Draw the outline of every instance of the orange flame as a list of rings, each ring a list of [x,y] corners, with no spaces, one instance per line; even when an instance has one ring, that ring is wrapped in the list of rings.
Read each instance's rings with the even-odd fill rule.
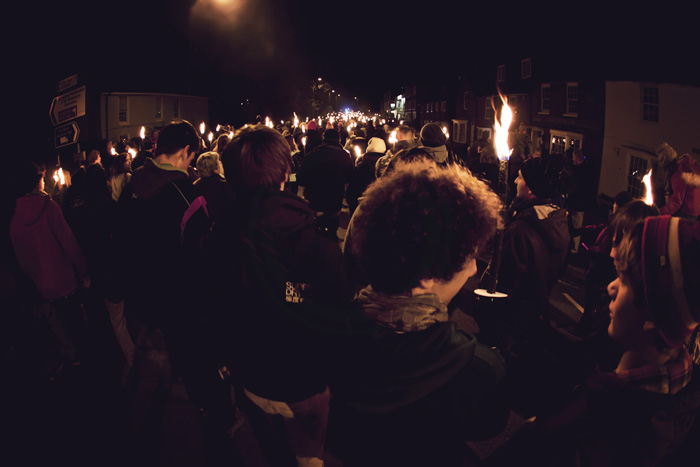
[[[59,167],[53,174],[53,178],[55,182],[62,186],[65,185],[65,176],[62,168]]]
[[[354,150],[356,158],[356,159],[360,157],[361,155],[361,150],[358,146],[354,146]]]
[[[504,160],[509,158],[512,152],[508,145],[508,135],[509,129],[512,123],[513,115],[512,111],[508,105],[505,97],[499,93],[499,97],[501,98],[503,105],[501,111],[500,118],[496,117],[494,125],[494,148],[499,159]]]
[[[199,126],[200,134],[202,134],[203,135],[205,131],[205,123],[202,121]]]
[[[146,127],[142,126],[140,132],[140,137],[142,140],[145,139],[145,128]]]
[[[654,204],[651,180],[651,176],[652,170],[650,170],[643,178],[643,182],[646,188],[646,194],[644,200],[645,203],[650,206]]]

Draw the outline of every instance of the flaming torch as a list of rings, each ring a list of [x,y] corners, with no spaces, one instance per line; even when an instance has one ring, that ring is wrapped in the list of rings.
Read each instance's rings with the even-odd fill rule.
[[[509,173],[509,160],[512,150],[508,145],[508,136],[513,117],[512,111],[508,105],[506,99],[499,93],[503,104],[501,109],[500,118],[495,118],[494,129],[494,148],[500,161],[499,176],[499,185],[503,187],[499,192],[503,206],[502,216],[505,217],[505,212],[509,189],[508,177]],[[491,261],[488,267],[490,274],[490,282],[487,289],[479,289],[475,290],[476,294],[482,297],[493,298],[502,298],[507,297],[507,295],[496,291],[500,266],[504,232],[503,228],[499,228],[494,239]]]
[[[354,149],[356,160],[361,156],[361,150],[359,146],[354,146]]]
[[[210,144],[210,147],[213,140],[213,136],[214,138],[213,132],[210,131],[207,137],[208,140]]]
[[[200,123],[199,130],[201,135],[203,135],[205,131],[205,124],[203,121]]]
[[[650,170],[643,178],[643,182],[645,186],[646,190],[646,194],[644,200],[645,203],[650,206],[654,204],[652,186],[651,180],[652,170]]]
[[[296,129],[299,125],[299,120],[297,115],[294,111],[294,126]]]
[[[54,181],[60,186],[64,186],[66,184],[65,177],[63,170],[60,166],[55,172],[54,170],[53,177]]]
[[[146,130],[145,131],[145,126],[142,126],[140,132],[140,137],[139,150],[142,150],[143,148],[143,142],[145,138],[145,134]]]

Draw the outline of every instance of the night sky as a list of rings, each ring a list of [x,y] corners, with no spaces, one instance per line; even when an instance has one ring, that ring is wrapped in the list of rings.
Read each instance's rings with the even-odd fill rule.
[[[32,53],[21,47],[18,54],[28,72],[38,73],[44,81],[43,107],[49,104],[58,81],[77,72],[83,79],[98,80],[108,91],[167,92],[206,96],[232,103],[250,98],[270,109],[295,106],[301,90],[318,77],[324,78],[341,96],[341,103],[357,95],[376,109],[383,92],[417,78],[428,78],[444,72],[469,73],[469,69],[493,68],[507,57],[524,58],[536,53],[555,62],[584,64],[583,69],[623,71],[627,79],[653,78],[656,70],[667,70],[666,75],[687,83],[698,83],[697,54],[700,34],[690,26],[690,15],[681,11],[627,11],[595,8],[586,3],[545,5],[480,3],[433,0],[410,8],[407,2],[354,1],[342,2],[307,2],[295,0],[124,0],[99,2],[58,2],[41,8],[41,15],[29,11],[17,16],[30,22],[22,36],[33,38]]]

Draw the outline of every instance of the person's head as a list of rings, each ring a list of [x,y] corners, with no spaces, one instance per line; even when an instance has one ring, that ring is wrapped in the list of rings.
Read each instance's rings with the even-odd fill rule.
[[[369,153],[371,152],[384,154],[386,151],[386,145],[384,140],[380,138],[376,137],[372,137],[369,141],[367,147],[366,152]]]
[[[528,153],[530,158],[538,158],[542,156],[542,149],[540,146],[536,145],[531,145],[527,148],[529,149]]]
[[[560,168],[559,164],[550,156],[546,157],[532,158],[524,162],[515,181],[517,190],[516,197],[527,200],[532,198],[549,199],[556,195],[559,186]]]
[[[196,166],[198,173],[202,178],[206,178],[210,177],[219,173],[220,169],[220,165],[219,154],[213,151],[202,153],[198,158],[197,157]]]
[[[626,204],[630,202],[634,199],[629,193],[629,192],[625,190],[620,192],[614,197],[613,208],[613,213],[616,213],[618,209],[619,209]]]
[[[281,190],[291,171],[291,156],[288,144],[280,133],[263,125],[256,125],[247,127],[239,131],[229,143],[221,157],[227,180],[233,190],[240,194],[249,194],[258,191],[276,191]]]
[[[217,139],[214,147],[213,150],[218,153],[221,154],[230,140],[229,133],[224,133],[226,134],[221,134]]]
[[[575,149],[573,152],[572,156],[573,164],[577,166],[582,164],[585,158],[583,152],[579,149]]]
[[[284,137],[288,145],[291,152],[295,152],[299,150],[294,138],[293,134],[289,132],[285,132]]]
[[[700,226],[697,222],[664,216],[652,216],[637,224],[623,239],[618,249],[618,267],[619,277],[609,285],[611,321],[608,330],[611,337],[616,340],[626,349],[633,348],[650,336],[659,350],[676,348],[683,344],[686,337],[692,333],[700,320],[700,294],[696,293],[700,285]]]
[[[398,141],[406,141],[413,142],[415,138],[415,130],[411,127],[407,125],[400,125],[397,130],[396,137]]]
[[[93,164],[88,166],[85,172],[83,184],[83,192],[86,199],[94,199],[94,200],[111,198],[111,193],[107,183],[107,177],[106,172],[100,164]]]
[[[196,129],[188,121],[182,121],[177,123],[172,123],[164,127],[159,133],[155,151],[155,156],[159,161],[169,163],[174,166],[181,169],[186,170],[200,148],[201,141]]]
[[[659,209],[652,205],[648,205],[639,199],[634,199],[617,210],[609,226],[613,241],[613,244],[610,256],[614,259],[616,267],[618,263],[618,250],[622,240],[632,232],[638,225],[642,224],[646,218],[659,215]]]
[[[447,144],[447,138],[445,134],[442,130],[440,126],[435,123],[428,123],[422,127],[420,134],[420,145],[433,148]]]
[[[362,208],[355,214],[353,251],[368,274],[369,281],[376,292],[410,295],[417,289],[432,291],[446,304],[476,270],[474,261],[478,252],[492,236],[500,221],[499,213],[501,205],[498,197],[485,184],[460,167],[437,168],[432,165],[416,163],[383,177],[369,187],[365,193]]]
[[[481,163],[492,164],[499,164],[499,160],[492,145],[487,145],[482,148],[479,157]]]
[[[331,127],[325,130],[323,134],[323,144],[331,144],[340,145],[340,137],[339,132]]]
[[[125,173],[130,170],[131,164],[132,159],[130,154],[126,153],[119,153],[115,158],[111,166],[111,171],[112,175],[117,175]]]
[[[91,150],[88,155],[87,160],[88,165],[94,164],[97,163],[101,163],[101,158],[100,151],[98,150]]]
[[[422,163],[427,164],[432,167],[437,167],[437,165],[434,158],[421,147],[415,147],[411,149],[404,149],[395,154],[385,169],[383,176],[387,176],[393,172],[402,170],[405,168],[410,166],[415,163]]]
[[[24,161],[19,166],[14,177],[13,178],[14,186],[16,186],[16,196],[23,196],[36,190],[41,190],[42,192],[45,188],[44,179],[44,174],[41,169],[36,163],[29,161]]]
[[[656,152],[659,162],[662,166],[666,166],[677,158],[677,153],[667,142],[663,142],[656,148]]]

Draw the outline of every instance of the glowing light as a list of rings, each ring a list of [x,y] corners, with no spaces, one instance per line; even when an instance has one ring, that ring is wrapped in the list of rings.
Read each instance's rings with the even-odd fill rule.
[[[229,139],[232,139],[234,137],[234,133],[235,132],[231,131],[229,133]]]
[[[65,176],[63,171],[60,167],[53,173],[53,178],[55,182],[62,186],[65,185]]]
[[[111,154],[117,156],[115,155],[119,155],[118,154],[115,148],[114,147],[110,148],[110,150]]]
[[[361,148],[360,150],[359,146],[354,146],[354,150],[356,158],[356,159],[360,157],[361,155]]]
[[[397,135],[397,131],[395,130],[393,131],[392,131],[388,140],[390,144],[396,144],[398,141],[396,135]]]
[[[299,126],[299,120],[296,113],[294,111],[294,126],[295,128]]]
[[[651,177],[652,169],[643,177],[643,182],[646,188],[646,194],[644,200],[645,203],[650,206],[654,204]]]
[[[216,128],[216,132],[219,132],[221,128],[221,125],[219,124],[217,124]]]
[[[142,140],[145,139],[145,128],[146,127],[142,126],[140,132],[140,137]]]
[[[207,138],[210,143],[213,141],[213,133],[211,132],[210,131]]]
[[[205,123],[202,121],[200,124],[199,128],[200,134],[202,134],[203,135],[205,131]]]
[[[129,147],[128,152],[130,154],[132,159],[134,159],[136,157],[137,151],[134,149]]]
[[[306,142],[307,138],[308,137],[304,136],[302,138],[302,144],[305,148],[306,145]]]
[[[500,160],[510,159],[509,158],[512,152],[508,145],[508,141],[509,129],[511,125],[513,117],[512,111],[508,105],[506,100],[503,96],[499,94],[503,104],[500,114],[500,117],[495,118],[494,129],[494,146],[497,155]]]

